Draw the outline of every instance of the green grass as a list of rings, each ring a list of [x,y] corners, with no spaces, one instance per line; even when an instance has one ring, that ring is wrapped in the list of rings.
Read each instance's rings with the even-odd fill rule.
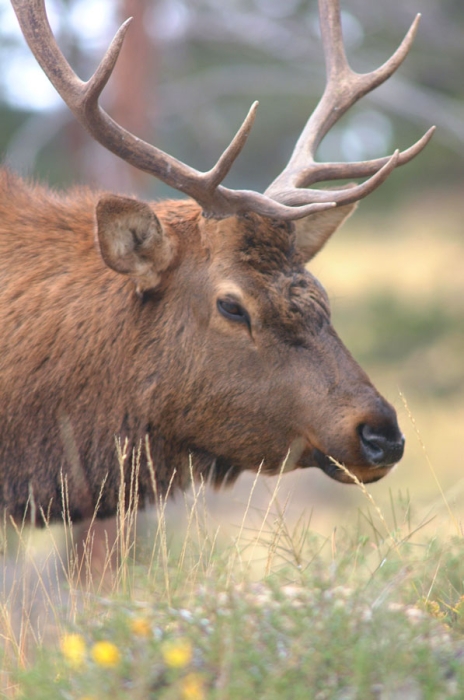
[[[38,536],[24,528],[15,528],[5,556],[11,570],[5,569],[0,618],[3,651],[1,680],[4,697],[31,700],[148,699],[290,699],[460,698],[464,697],[464,540],[459,533],[441,541],[435,536],[433,522],[416,522],[409,498],[393,498],[388,514],[382,513],[364,486],[367,507],[359,511],[358,522],[324,537],[313,532],[309,520],[292,523],[279,499],[280,480],[255,528],[248,526],[251,494],[234,533],[223,536],[210,518],[201,485],[185,501],[185,528],[169,527],[165,502],[159,502],[151,536],[137,536],[137,498],[128,508],[121,508],[114,541],[107,539],[97,575],[94,549],[98,544],[90,532],[78,554],[77,534],[68,522],[63,529],[66,542],[59,544],[60,528],[47,528]]]

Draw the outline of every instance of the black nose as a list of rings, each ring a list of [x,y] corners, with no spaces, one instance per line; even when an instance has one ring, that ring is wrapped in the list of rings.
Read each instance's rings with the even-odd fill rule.
[[[403,435],[398,431],[390,426],[384,429],[371,427],[367,424],[364,424],[359,427],[359,432],[361,443],[361,447],[365,457],[371,465],[380,466],[390,466],[398,462],[403,455],[405,440]]]

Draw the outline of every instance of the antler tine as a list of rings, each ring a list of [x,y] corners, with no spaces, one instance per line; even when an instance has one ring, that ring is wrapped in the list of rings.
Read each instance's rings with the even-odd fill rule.
[[[230,144],[220,157],[214,167],[208,172],[204,174],[205,182],[208,182],[209,189],[213,190],[221,183],[228,173],[233,163],[241,151],[248,137],[255,120],[257,108],[259,103],[256,100],[252,105],[243,123]]]
[[[99,98],[111,75],[118,59],[125,37],[127,31],[133,19],[129,17],[121,26],[118,30],[99,65],[87,83],[84,84],[88,102],[97,103]]]
[[[286,192],[282,199],[286,201],[287,205],[295,207],[301,207],[305,205],[309,202],[322,202],[333,201],[338,205],[348,204],[359,200],[365,197],[372,192],[385,181],[398,164],[400,155],[397,149],[392,155],[386,158],[383,166],[379,168],[373,175],[362,183],[358,185],[352,184],[348,187],[346,186],[339,189],[330,189],[326,190],[322,189],[295,188]]]
[[[319,0],[319,21],[326,68],[327,81],[330,82],[337,80],[347,74],[351,73],[351,69],[348,63],[345,51],[342,32],[341,21],[340,0],[332,0],[332,2],[324,2],[324,0]]]
[[[351,162],[343,162],[321,163],[317,163],[317,172],[309,171],[307,177],[302,180],[300,187],[306,188],[316,182],[321,182],[342,179],[368,177],[373,175],[389,161],[390,156],[365,161]],[[432,126],[418,141],[408,148],[400,152],[398,157],[397,166],[403,165],[409,162],[424,149],[431,139],[437,127]],[[329,191],[333,194],[333,189]]]
[[[409,51],[417,31],[420,15],[417,15],[401,44],[392,56],[379,68],[369,73],[359,74],[352,70],[347,60],[343,41],[339,0],[319,0],[319,13],[327,76],[326,86],[322,97],[307,123],[284,170],[265,191],[266,195],[286,204],[295,206],[308,201],[332,200],[340,204],[347,203],[357,196],[362,197],[373,189],[372,185],[378,186],[385,178],[376,178],[379,169],[383,169],[392,159],[388,157],[356,163],[317,163],[314,157],[318,146],[330,129],[352,105],[369,92],[389,78],[402,63]],[[359,185],[348,190],[300,190],[314,183],[336,179],[366,177],[367,175],[376,179],[369,186]],[[396,158],[396,165],[402,165],[410,160],[425,147],[434,132],[432,128],[419,141]]]

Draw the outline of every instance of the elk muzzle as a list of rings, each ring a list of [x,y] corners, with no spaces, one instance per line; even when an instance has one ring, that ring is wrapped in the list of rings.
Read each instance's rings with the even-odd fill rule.
[[[299,466],[317,466],[329,476],[338,481],[345,483],[354,483],[350,473],[362,482],[372,482],[377,481],[387,474],[403,456],[405,441],[404,437],[399,428],[395,410],[382,397],[377,397],[375,410],[354,423],[349,431],[349,435],[338,434],[338,440],[334,440],[332,445],[329,438],[326,447],[317,446],[313,443],[305,450],[299,462]],[[345,441],[345,445],[349,445],[348,449],[340,449],[339,445],[340,437]]]

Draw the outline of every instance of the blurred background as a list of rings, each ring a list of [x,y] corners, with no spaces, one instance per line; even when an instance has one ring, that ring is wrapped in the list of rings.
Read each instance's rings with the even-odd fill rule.
[[[377,386],[397,408],[407,440],[406,456],[393,474],[370,488],[377,502],[388,510],[391,499],[411,504],[419,519],[446,511],[440,488],[457,511],[464,502],[464,189],[464,6],[461,0],[342,0],[345,42],[352,67],[361,72],[376,68],[394,52],[418,11],[423,15],[415,45],[398,74],[352,109],[323,141],[318,154],[320,160],[359,160],[382,156],[414,143],[433,123],[439,127],[431,143],[415,161],[394,172],[386,183],[358,207],[358,212],[310,266],[331,295],[336,329]],[[315,0],[73,0],[67,2],[47,1],[53,31],[76,72],[85,80],[91,75],[120,23],[129,16],[135,16],[116,69],[102,100],[108,112],[126,128],[200,170],[210,168],[232,137],[255,98],[260,102],[256,123],[247,144],[226,181],[229,186],[263,191],[284,165],[303,126],[322,93],[325,76]],[[82,183],[150,198],[179,195],[153,179],[137,172],[91,141],[67,110],[35,62],[20,35],[16,20],[7,0],[0,0],[0,146],[3,160],[15,170],[61,188]],[[357,489],[336,484],[315,469],[284,476],[278,497],[292,520],[311,512],[312,526],[325,533],[355,517],[363,497]],[[254,477],[244,474],[233,491],[207,495],[213,520],[234,523],[234,508],[243,513]],[[263,511],[276,481],[260,479],[254,490],[251,514]]]

